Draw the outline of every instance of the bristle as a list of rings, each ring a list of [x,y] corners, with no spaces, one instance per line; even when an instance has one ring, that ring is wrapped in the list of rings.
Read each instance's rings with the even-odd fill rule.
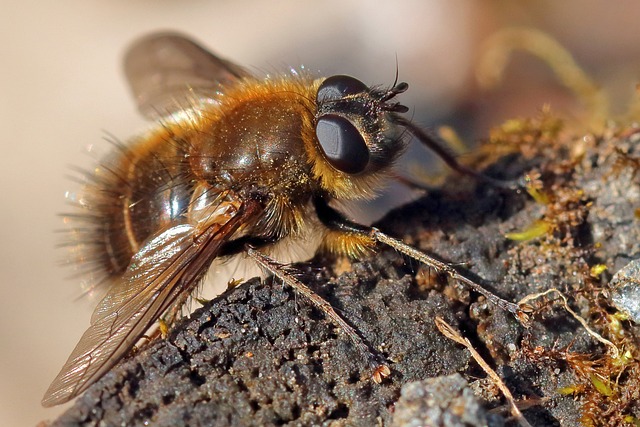
[[[337,230],[328,230],[324,237],[321,247],[322,251],[338,255],[343,255],[352,258],[358,258],[369,254],[375,249],[376,241],[372,238],[361,233],[345,232]]]

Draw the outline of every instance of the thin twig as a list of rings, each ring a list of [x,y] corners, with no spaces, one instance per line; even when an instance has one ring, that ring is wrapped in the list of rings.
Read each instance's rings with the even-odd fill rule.
[[[518,408],[510,391],[494,370],[485,362],[477,351],[473,347],[469,340],[465,338],[457,331],[440,317],[436,317],[435,323],[440,332],[448,338],[466,347],[470,352],[472,356],[480,366],[484,370],[494,383],[502,392],[509,404],[512,416],[516,419],[521,426],[526,427],[531,427]]]
[[[566,311],[570,313],[585,329],[589,334],[602,343],[610,347],[612,351],[612,355],[613,359],[617,359],[619,356],[619,350],[615,344],[603,337],[595,331],[591,329],[585,320],[571,309],[565,296],[556,288],[552,288],[540,293],[527,295],[517,304],[522,306],[522,305],[530,301],[555,292],[560,296],[563,301],[563,305]]]

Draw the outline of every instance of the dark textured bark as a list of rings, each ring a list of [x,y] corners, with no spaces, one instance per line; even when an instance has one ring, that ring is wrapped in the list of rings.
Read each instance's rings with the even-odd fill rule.
[[[461,331],[498,372],[517,399],[546,398],[523,412],[535,426],[563,425],[578,426],[585,412],[585,394],[576,399],[558,395],[557,388],[585,381],[562,359],[560,349],[600,356],[606,348],[588,335],[578,322],[556,304],[540,308],[528,330],[511,315],[490,304],[481,297],[384,247],[375,256],[354,262],[350,271],[335,277],[333,259],[319,258],[300,266],[300,278],[330,302],[390,364],[392,374],[379,385],[370,380],[368,364],[343,333],[313,307],[277,282],[252,280],[222,295],[177,324],[167,340],[161,340],[121,363],[92,387],[54,425],[154,425],[158,426],[253,425],[390,425],[403,383],[459,372],[470,382],[488,409],[505,403],[464,349],[439,334],[433,320],[438,315]],[[454,176],[443,189],[431,191],[423,199],[389,214],[378,226],[389,234],[451,262],[462,263],[494,292],[511,301],[554,287],[567,294],[574,309],[598,325],[596,303],[607,306],[597,294],[601,282],[589,278],[590,266],[602,262],[613,272],[640,255],[636,208],[640,203],[640,189],[636,158],[640,156],[632,133],[625,139],[602,141],[576,139],[582,151],[575,155],[573,143],[545,142],[525,159],[518,151],[493,163],[487,173],[516,177],[534,168],[540,172],[549,200],[541,204],[523,192],[507,191]],[[548,232],[525,242],[509,241],[503,234],[524,229],[542,217],[550,224]],[[630,403],[624,410],[631,415],[639,408]],[[629,335],[637,332],[631,324],[624,325]],[[547,352],[536,357],[534,350],[537,346]]]

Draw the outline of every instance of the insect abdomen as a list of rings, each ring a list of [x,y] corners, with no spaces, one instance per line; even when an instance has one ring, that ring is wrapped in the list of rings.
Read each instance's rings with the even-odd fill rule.
[[[137,252],[147,239],[167,227],[180,221],[186,214],[193,189],[194,182],[189,171],[186,148],[188,144],[169,137],[166,133],[162,132],[127,146],[119,145],[116,153],[101,163],[88,178],[80,203],[85,211],[76,217],[85,224],[76,228],[80,262],[88,265],[89,269],[104,273],[107,277],[120,274],[127,268],[133,255]]]

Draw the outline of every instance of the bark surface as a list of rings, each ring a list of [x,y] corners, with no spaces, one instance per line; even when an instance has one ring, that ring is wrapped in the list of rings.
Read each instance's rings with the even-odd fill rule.
[[[461,331],[501,377],[516,399],[523,401],[525,418],[534,426],[579,426],[592,417],[603,423],[605,407],[619,414],[640,416],[640,410],[633,400],[632,376],[638,374],[637,326],[624,320],[617,339],[606,316],[616,311],[607,300],[606,286],[611,274],[640,256],[638,217],[640,194],[638,132],[617,130],[602,138],[565,135],[543,119],[515,132],[504,131],[480,152],[491,153],[477,160],[489,175],[513,178],[529,173],[534,179],[528,193],[501,189],[453,176],[444,187],[430,191],[416,202],[388,214],[377,226],[388,234],[450,262],[460,263],[491,290],[514,303],[527,295],[556,288],[569,298],[569,305],[597,331],[620,347],[631,349],[631,359],[615,385],[603,380],[614,393],[605,397],[590,374],[601,375],[604,368],[588,365],[586,361],[600,361],[604,367],[611,358],[608,347],[593,338],[552,293],[533,307],[532,320],[528,327],[475,293],[384,247],[373,256],[353,262],[345,268],[344,262],[320,257],[299,266],[300,278],[326,300],[389,362],[392,374],[380,384],[373,383],[366,360],[339,329],[303,299],[277,282],[251,280],[223,294],[177,324],[166,340],[160,340],[116,366],[76,402],[53,426],[88,425],[222,426],[255,425],[391,425],[403,384],[458,373],[469,383],[484,411],[505,405],[504,398],[464,349],[440,334],[433,323],[437,315]],[[475,409],[491,425],[515,425],[504,408],[487,415]],[[452,422],[459,407],[453,406],[440,425],[474,425],[472,420]],[[515,240],[505,238],[505,233],[526,231]],[[596,265],[606,265],[608,272],[593,274]],[[411,419],[403,407],[402,420]]]

